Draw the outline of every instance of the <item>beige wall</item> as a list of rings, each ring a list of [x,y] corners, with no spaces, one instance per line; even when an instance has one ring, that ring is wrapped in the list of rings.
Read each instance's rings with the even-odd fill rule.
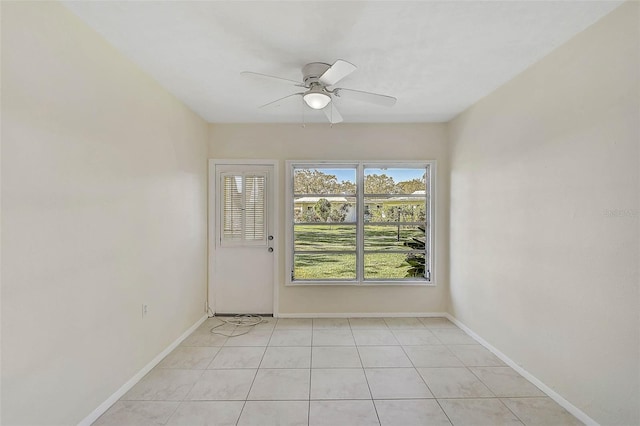
[[[161,88],[57,2],[2,2],[2,373],[2,425],[76,425],[202,316],[206,281],[206,144],[207,124]],[[141,319],[141,303],[149,303],[149,317]]]
[[[444,124],[397,124],[393,125],[343,124],[331,127],[327,124],[302,125],[273,125],[211,124],[209,135],[209,158],[232,159],[280,159],[280,205],[285,206],[285,173],[284,161],[288,159],[303,160],[418,160],[437,159],[436,242],[435,248],[437,283],[435,287],[386,286],[382,287],[326,286],[284,286],[285,242],[285,211],[281,211],[278,237],[280,257],[279,313],[402,313],[444,312],[447,291],[448,261],[447,257],[448,201],[448,161]]]
[[[639,229],[639,60],[640,44],[638,2],[625,4],[456,118],[450,125],[451,159],[451,313],[490,343],[602,425],[640,425],[639,404]]]
[[[280,282],[280,313],[395,313],[448,311],[601,424],[639,424],[639,388],[639,207],[638,4],[626,4],[448,124],[358,125],[209,125],[193,114],[59,4],[2,2],[2,318],[2,424],[75,424],[90,413],[203,314],[206,273],[206,176],[207,138],[209,158],[274,158],[280,160],[280,205],[284,205],[284,160],[289,159],[344,160],[437,159],[436,287],[286,287]],[[280,276],[284,278],[284,211],[279,220]],[[149,317],[141,319],[141,303],[149,303]],[[449,187],[452,195],[449,227]]]

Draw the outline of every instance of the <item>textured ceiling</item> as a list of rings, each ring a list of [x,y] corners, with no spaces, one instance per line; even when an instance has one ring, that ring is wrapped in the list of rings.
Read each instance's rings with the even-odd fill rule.
[[[275,108],[257,109],[263,104],[300,90],[275,81],[254,80],[240,75],[240,71],[247,70],[300,80],[302,66],[310,62],[332,63],[337,59],[345,59],[359,68],[337,86],[392,95],[399,99],[392,109],[340,98],[336,103],[346,122],[436,122],[449,120],[621,4],[615,1],[404,2],[400,1],[280,2],[172,1],[168,2],[68,1],[65,5],[178,98],[209,122],[300,122],[304,111],[306,122],[322,122],[326,120],[322,112],[303,109],[301,100],[296,97]]]

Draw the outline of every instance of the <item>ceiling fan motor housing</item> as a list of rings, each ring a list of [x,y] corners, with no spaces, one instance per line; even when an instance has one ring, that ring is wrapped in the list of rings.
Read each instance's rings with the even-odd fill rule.
[[[322,75],[332,66],[326,63],[314,62],[306,65],[302,68],[303,80],[305,86],[310,87],[312,83],[317,83],[321,84],[319,80]]]

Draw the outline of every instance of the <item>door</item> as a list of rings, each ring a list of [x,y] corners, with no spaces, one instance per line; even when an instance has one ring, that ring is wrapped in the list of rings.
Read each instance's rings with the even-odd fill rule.
[[[210,173],[211,185],[215,186],[213,215],[210,216],[210,229],[215,229],[211,263],[212,269],[210,288],[210,305],[216,314],[272,314],[274,298],[274,238],[272,233],[274,229],[274,187],[273,183],[274,165],[265,164],[228,164],[214,163],[214,172]]]

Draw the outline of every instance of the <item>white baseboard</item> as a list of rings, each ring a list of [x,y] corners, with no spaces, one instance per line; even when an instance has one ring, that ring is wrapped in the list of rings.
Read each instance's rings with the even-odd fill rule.
[[[78,426],[89,426],[94,422],[149,372],[153,368],[173,350],[208,318],[206,314],[199,320],[154,358],[129,380],[87,416],[83,420],[78,423]]]
[[[444,317],[448,314],[442,313],[426,312],[414,313],[379,313],[374,313],[282,313],[274,314],[274,317],[283,318],[375,318],[386,317],[390,318],[394,317],[398,318],[403,317]]]
[[[551,388],[527,371],[506,355],[490,344],[467,326],[448,313],[443,315],[476,340],[522,376],[536,386],[543,392],[583,423],[588,426],[599,426],[599,424],[585,413],[565,399]]]

